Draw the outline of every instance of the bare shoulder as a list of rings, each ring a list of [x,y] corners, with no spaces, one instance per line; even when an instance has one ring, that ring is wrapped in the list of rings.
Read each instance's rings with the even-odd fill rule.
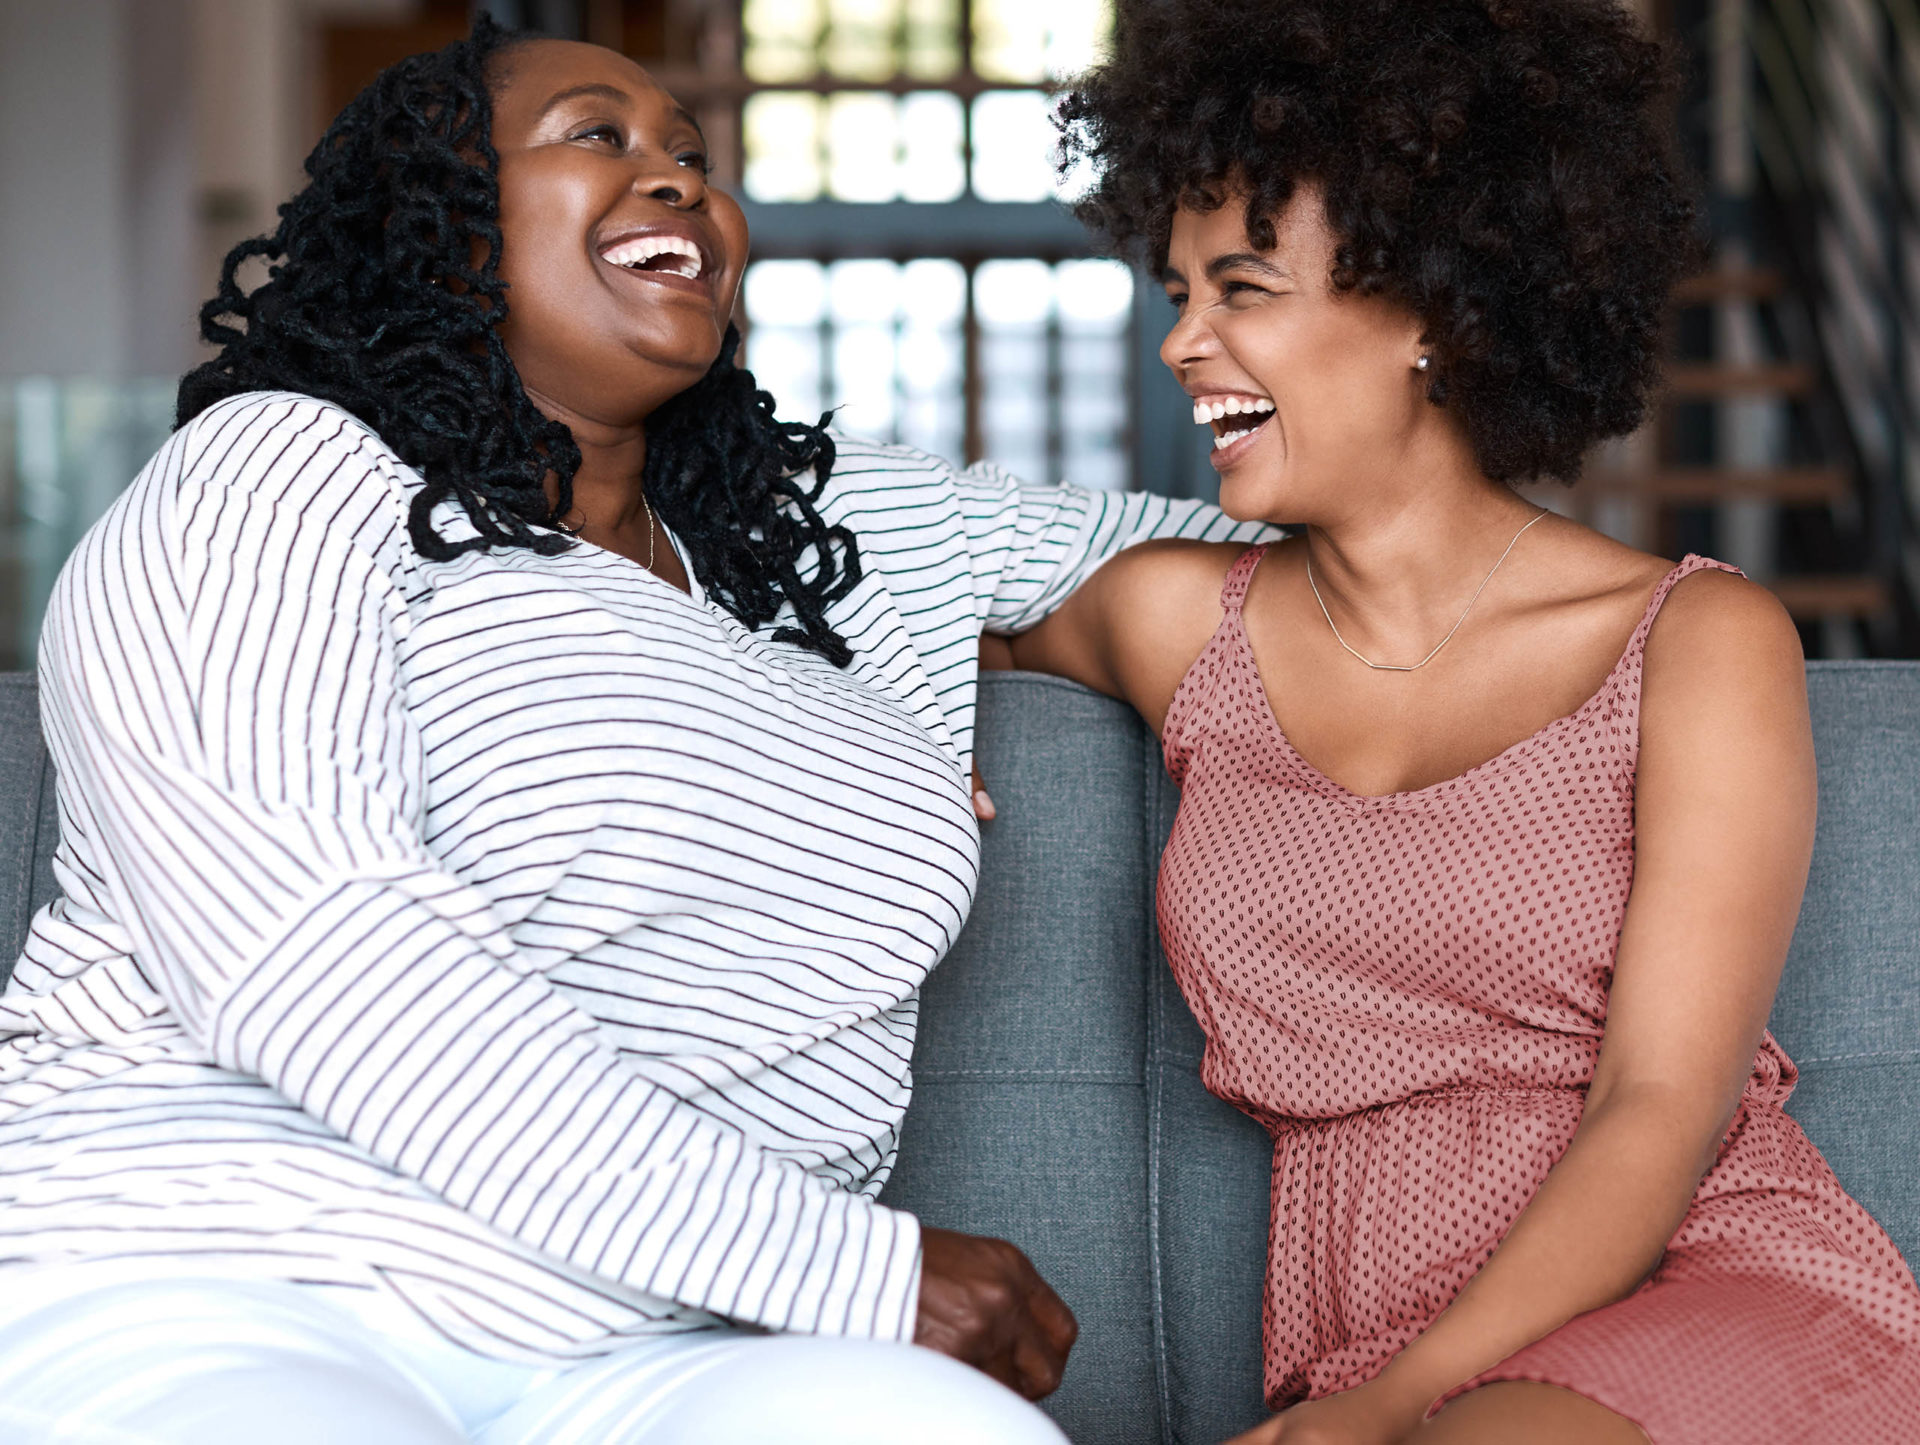
[[[1125,621],[1113,634],[1112,667],[1119,694],[1133,705],[1157,734],[1180,682],[1222,622],[1221,592],[1228,572],[1248,549],[1245,544],[1169,540],[1144,544],[1127,553],[1128,570],[1114,577],[1113,616]]]
[[[1764,774],[1774,785],[1784,786],[1797,777],[1811,784],[1812,743],[1803,654],[1797,630],[1780,602],[1765,587],[1730,573],[1715,570],[1693,573],[1674,586],[1649,635],[1644,656],[1641,719],[1643,768],[1664,758],[1679,765],[1672,774],[1700,785],[1717,776]]]
[[[1249,548],[1245,542],[1225,541],[1212,542],[1179,538],[1159,538],[1145,541],[1128,548],[1107,565],[1151,585],[1189,586],[1211,582],[1216,595],[1227,571]]]
[[[1641,724],[1643,740],[1658,749],[1688,737],[1734,745],[1750,726],[1800,726],[1806,714],[1804,662],[1797,630],[1781,603],[1765,587],[1729,571],[1707,568],[1689,573],[1671,587],[1649,631],[1643,657]],[[1579,524],[1563,520],[1542,529],[1541,546],[1527,561],[1567,655],[1583,657],[1585,667],[1597,676],[1616,663],[1624,636],[1637,624],[1655,590],[1677,566],[1673,560],[1635,549]]]
[[[1068,678],[1131,703],[1155,725],[1181,676],[1220,623],[1220,591],[1227,571],[1245,550],[1244,544],[1161,539],[1140,543],[1107,560],[1085,585],[1038,626],[1009,640],[1015,666]]]
[[[1098,588],[1098,672],[1083,675],[1080,680],[1131,703],[1157,734],[1181,681],[1222,620],[1218,594],[1232,565],[1247,551],[1244,543],[1169,538],[1133,546],[1100,569],[1094,585]]]
[[[1803,659],[1796,628],[1772,592],[1740,575],[1713,567],[1691,572],[1671,588],[1648,636],[1645,651],[1645,680],[1650,695],[1671,681],[1690,686],[1736,673],[1750,681],[1785,675],[1800,687]],[[1592,620],[1600,636],[1616,638],[1640,616],[1655,588],[1676,568],[1675,561],[1630,547],[1577,523],[1562,522],[1541,538],[1549,545],[1530,559],[1555,610]]]
[[[1797,629],[1780,601],[1768,589],[1743,577],[1713,568],[1688,575],[1673,587],[1647,639],[1645,662],[1648,687],[1689,677],[1733,683],[1744,691],[1754,684],[1790,682],[1794,690],[1804,692],[1804,657]]]
[[[1161,663],[1177,660],[1183,671],[1217,628],[1222,618],[1221,595],[1227,573],[1248,549],[1245,543],[1166,539],[1146,542],[1123,553],[1107,566],[1110,614],[1123,623],[1115,632],[1116,662],[1123,665],[1148,654]]]
[[[1220,619],[1219,597],[1228,571],[1248,549],[1244,542],[1211,542],[1170,538],[1147,541],[1128,549],[1106,565],[1107,583],[1125,595],[1128,611],[1141,613],[1141,620],[1168,610],[1210,622],[1209,631]]]

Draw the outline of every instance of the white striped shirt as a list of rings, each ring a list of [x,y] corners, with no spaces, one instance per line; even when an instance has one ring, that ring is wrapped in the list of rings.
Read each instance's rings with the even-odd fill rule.
[[[404,521],[419,477],[343,409],[292,394],[249,394],[215,406],[171,438],[66,565],[42,637],[44,727],[59,773],[61,898],[40,913],[0,1009],[0,1269],[101,1260],[382,1292],[450,1339],[492,1355],[553,1363],[607,1352],[626,1336],[736,1321],[805,1332],[910,1339],[918,1286],[918,1224],[878,1203],[908,1099],[918,986],[960,931],[975,885],[979,844],[967,793],[979,633],[1033,626],[1110,554],[1149,535],[1254,536],[1197,504],[1022,485],[990,466],[959,473],[913,450],[845,440],[821,512],[859,535],[867,575],[829,615],[856,655],[844,672],[591,544],[552,558],[508,549],[433,564],[411,548]]]

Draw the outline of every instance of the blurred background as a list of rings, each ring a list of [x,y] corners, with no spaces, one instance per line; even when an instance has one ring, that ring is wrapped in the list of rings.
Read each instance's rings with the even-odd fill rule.
[[[837,407],[839,426],[962,459],[992,458],[1031,478],[1210,496],[1206,437],[1154,355],[1170,315],[1157,284],[1089,253],[1051,163],[1048,87],[1100,55],[1122,6],[1179,0],[484,0],[499,20],[620,48],[648,66],[704,123],[722,182],[744,200],[756,244],[741,303],[750,364],[792,417]],[[1601,449],[1578,489],[1542,488],[1537,499],[1656,552],[1709,551],[1776,588],[1816,657],[1920,655],[1920,0],[1636,0],[1653,26],[1684,41],[1693,67],[1677,123],[1709,194],[1716,262],[1672,299],[1674,355],[1663,400],[1642,433]],[[168,433],[176,377],[202,355],[194,318],[230,245],[268,227],[329,118],[382,66],[465,33],[474,0],[0,0],[0,667],[30,666],[46,594],[69,549]]]

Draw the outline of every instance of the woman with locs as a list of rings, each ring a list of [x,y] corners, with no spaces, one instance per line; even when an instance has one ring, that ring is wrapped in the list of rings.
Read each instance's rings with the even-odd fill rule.
[[[1169,959],[1207,1036],[1204,1082],[1267,1126],[1275,1142],[1265,1328],[1267,1421],[1236,1445],[1713,1445],[1830,1440],[1900,1445],[1920,1432],[1920,1292],[1900,1254],[1782,1109],[1796,1073],[1765,1027],[1805,883],[1814,832],[1814,763],[1799,637],[1778,602],[1723,563],[1650,556],[1539,508],[1515,484],[1575,476],[1588,449],[1643,419],[1669,289],[1695,261],[1694,205],[1667,142],[1672,66],[1615,0],[1189,0],[1129,11],[1113,56],[1064,101],[1068,148],[1098,174],[1082,216],[1163,274],[1174,320],[1160,353],[1211,431],[1227,514],[1296,528],[1278,545],[1159,543],[1117,557],[1062,609],[1012,642],[1014,659],[1130,700],[1158,732],[1183,797],[1159,876],[1159,920]]]
[[[1120,549],[1148,538],[1262,536],[1198,504],[1043,487],[782,421],[735,358],[729,318],[748,252],[740,207],[710,183],[699,126],[635,64],[598,47],[505,34],[483,21],[471,40],[389,69],[329,129],[274,234],[238,248],[202,324],[219,354],[182,382],[178,431],[68,563],[47,618],[39,675],[61,800],[60,899],[39,914],[0,1010],[0,1422],[8,1439],[644,1445],[699,1441],[1057,1443],[1061,1435],[1027,1400],[1056,1386],[1076,1329],[1069,1310],[1011,1244],[938,1230],[878,1203],[907,1101],[918,986],[965,920],[979,864],[969,769],[979,637],[1033,626]]]

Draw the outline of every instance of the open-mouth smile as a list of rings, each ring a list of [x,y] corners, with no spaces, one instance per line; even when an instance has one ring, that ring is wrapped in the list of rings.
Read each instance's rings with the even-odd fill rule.
[[[1242,393],[1220,393],[1193,397],[1193,418],[1196,424],[1211,426],[1214,433],[1212,461],[1217,468],[1226,466],[1237,460],[1272,418],[1276,408],[1270,398]]]
[[[701,247],[689,236],[673,232],[655,232],[629,235],[599,248],[599,259],[611,266],[639,280],[706,295],[711,293],[710,264]]]

